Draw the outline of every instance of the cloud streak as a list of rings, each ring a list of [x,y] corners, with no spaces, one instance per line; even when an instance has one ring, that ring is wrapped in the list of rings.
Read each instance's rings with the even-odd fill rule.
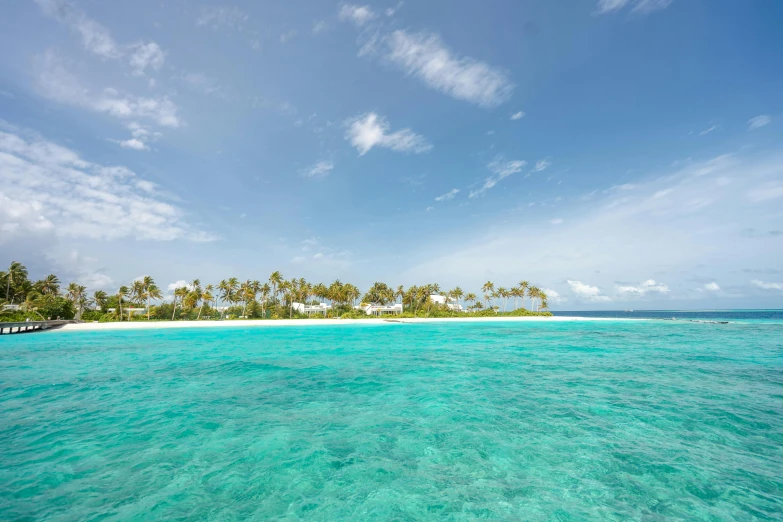
[[[458,55],[447,46],[437,34],[424,32],[412,33],[402,30],[397,30],[372,40],[362,48],[361,55],[377,54],[384,60],[408,75],[417,78],[430,88],[448,95],[456,99],[469,102],[484,108],[495,107],[507,101],[515,88],[506,72],[485,62],[470,57]]]
[[[482,186],[475,190],[471,191],[468,197],[473,198],[482,195],[492,188],[504,179],[514,174],[519,172],[526,166],[527,162],[522,160],[504,161],[497,159],[486,165],[494,175],[486,178]]]
[[[17,132],[0,132],[0,242],[24,234],[53,234],[57,236],[97,239],[114,239],[128,237],[144,240],[165,241],[179,239],[194,241],[210,241],[217,238],[213,235],[195,228],[187,222],[184,210],[167,199],[156,184],[138,177],[135,173],[123,166],[106,166],[85,161],[74,151],[37,136],[26,137]]]
[[[358,150],[361,157],[375,147],[387,148],[399,152],[416,153],[416,154],[428,152],[432,147],[423,136],[414,133],[411,129],[407,128],[393,132],[390,131],[390,126],[386,120],[374,112],[370,112],[356,117],[347,122],[348,129],[345,136],[352,146]]]

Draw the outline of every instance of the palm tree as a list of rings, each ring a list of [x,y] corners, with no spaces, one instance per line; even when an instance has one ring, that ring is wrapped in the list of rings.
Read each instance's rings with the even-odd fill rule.
[[[535,286],[531,286],[528,291],[528,294],[531,299],[531,311],[537,311],[535,305],[535,301],[540,298],[542,292],[539,288]]]
[[[276,271],[271,274],[269,278],[269,282],[272,287],[272,298],[277,299],[278,290],[284,281],[282,274],[278,271]]]
[[[175,316],[177,304],[178,297],[182,303],[188,292],[188,288],[183,286],[184,287],[179,287],[174,290],[173,298],[173,302],[172,321],[173,321]]]
[[[76,319],[78,320],[81,318],[83,306],[86,304],[86,287],[75,283],[70,283],[68,287],[67,293],[68,299],[72,301],[77,307],[77,315]]]
[[[155,283],[152,277],[147,275],[148,276],[144,276],[141,282],[141,286],[142,296],[146,299],[147,315],[149,321],[150,319],[150,299],[158,299],[162,298],[162,293]]]
[[[449,292],[450,296],[454,298],[456,300],[457,308],[458,310],[460,307],[460,301],[464,294],[462,289],[458,286]]]
[[[530,283],[526,280],[524,280],[520,282],[518,286],[520,290],[520,295],[522,299],[523,303],[523,307],[524,305],[524,298],[526,294],[527,294],[530,287]],[[531,311],[532,309],[532,298],[531,300]]]
[[[202,303],[198,313],[197,320],[199,320],[203,310],[204,305],[213,299],[212,293],[214,289],[213,284],[208,284],[203,291],[200,296]]]
[[[473,293],[469,293],[465,295],[465,302],[468,303],[473,303],[475,302],[477,298],[476,294]]]
[[[506,310],[506,300],[508,296],[508,292],[506,288],[502,287],[499,287],[495,295],[503,300],[503,312],[507,311]]]
[[[544,291],[540,291],[539,293],[539,297],[541,301],[541,310],[548,310],[548,306],[547,297],[546,293]]]
[[[400,304],[403,304],[403,298],[405,294],[405,290],[403,285],[398,285],[398,286],[395,291],[395,299],[398,298],[400,299]]]
[[[121,286],[119,289],[117,294],[119,306],[119,319],[121,322],[122,318],[122,301],[123,297],[127,297],[129,293],[129,289],[125,286]]]
[[[26,267],[19,262],[13,261],[9,267],[5,274],[6,282],[6,291],[5,295],[7,302],[12,303],[11,288],[11,284],[15,281],[19,281],[28,277],[28,272]]]
[[[266,317],[266,305],[269,298],[271,289],[268,283],[264,283],[260,288],[259,292],[261,295],[261,302],[262,314],[265,319]]]
[[[93,293],[93,301],[99,308],[104,309],[108,300],[108,296],[105,291],[98,290]]]
[[[60,281],[55,274],[50,274],[40,281],[38,285],[40,292],[45,295],[52,295],[57,296],[59,293]]]
[[[489,306],[489,299],[490,295],[494,292],[494,285],[491,281],[487,281],[482,287],[482,291],[484,294],[484,299],[488,306]]]

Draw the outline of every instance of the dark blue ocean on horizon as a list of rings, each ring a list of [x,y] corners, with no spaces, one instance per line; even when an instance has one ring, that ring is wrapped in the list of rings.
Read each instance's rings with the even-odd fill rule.
[[[631,319],[700,320],[725,321],[751,321],[764,320],[783,321],[783,309],[746,310],[739,309],[735,310],[617,310],[595,311],[552,311],[554,316],[600,318]]]

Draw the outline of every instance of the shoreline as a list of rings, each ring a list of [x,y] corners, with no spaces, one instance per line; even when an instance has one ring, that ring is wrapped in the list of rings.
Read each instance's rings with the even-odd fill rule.
[[[605,321],[643,321],[647,319],[633,318],[619,318],[569,317],[558,316],[548,317],[532,317],[491,317],[439,318],[399,318],[349,319],[296,319],[228,320],[216,321],[212,320],[198,321],[152,321],[68,324],[58,329],[49,331],[97,331],[120,330],[185,328],[269,327],[361,325],[414,324],[444,322],[464,323],[497,322],[546,322]]]

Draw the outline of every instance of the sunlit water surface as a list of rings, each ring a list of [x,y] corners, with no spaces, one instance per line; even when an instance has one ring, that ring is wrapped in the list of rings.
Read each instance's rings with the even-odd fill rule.
[[[783,508],[783,323],[711,324],[664,321],[609,321],[561,323],[461,323],[86,332],[51,332],[0,337],[0,517],[4,520],[254,519],[355,520],[495,519],[500,520],[733,520],[780,519]]]

